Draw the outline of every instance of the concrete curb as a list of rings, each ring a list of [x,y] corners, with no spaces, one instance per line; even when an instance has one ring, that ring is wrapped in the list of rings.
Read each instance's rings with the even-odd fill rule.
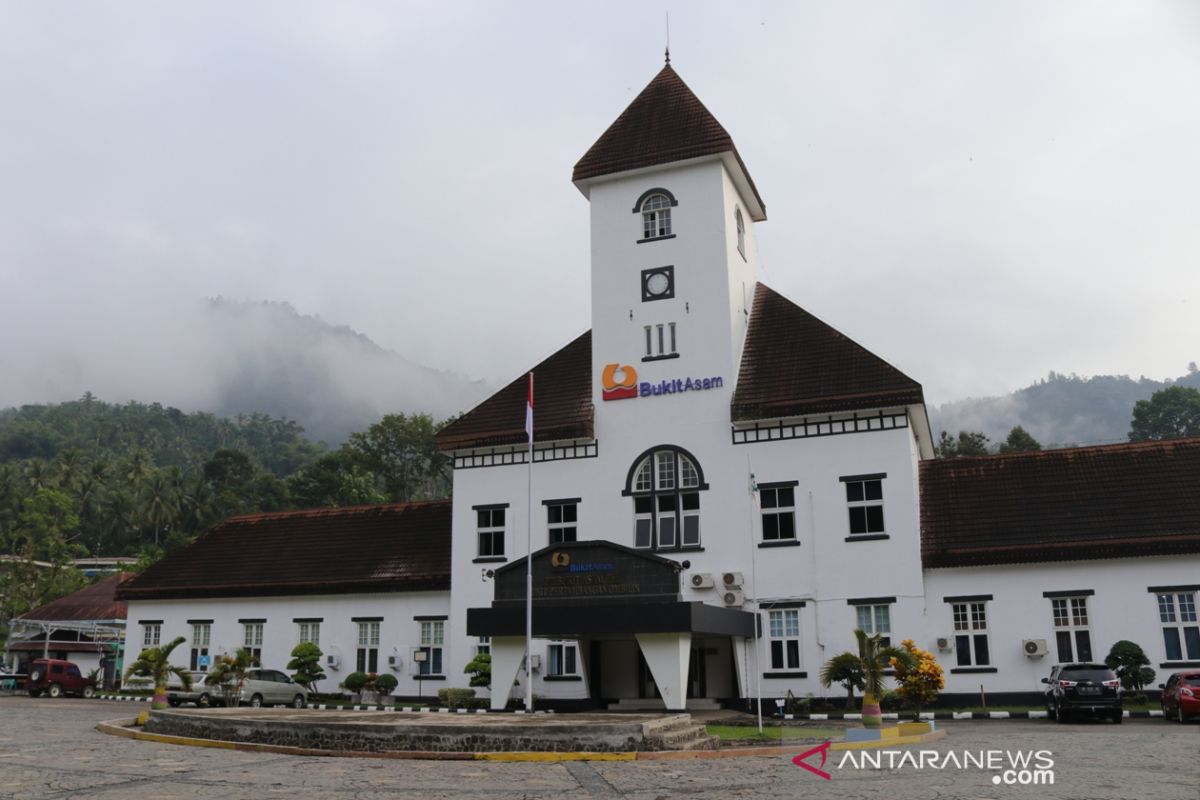
[[[137,741],[248,752],[306,756],[407,760],[479,761],[499,762],[552,763],[587,761],[643,761],[702,760],[744,757],[792,756],[806,743],[798,742],[792,745],[764,746],[693,751],[579,752],[478,752],[400,751],[368,752],[322,750],[288,746],[203,739],[146,732],[133,728],[136,719],[118,719],[98,723],[95,728],[100,733]],[[879,748],[935,741],[947,735],[943,729],[928,734],[866,742],[834,742],[830,750]]]

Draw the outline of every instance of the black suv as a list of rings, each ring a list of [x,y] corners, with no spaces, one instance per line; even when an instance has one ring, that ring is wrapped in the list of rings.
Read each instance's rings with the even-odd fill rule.
[[[1121,723],[1123,718],[1122,691],[1119,680],[1111,669],[1103,664],[1081,663],[1067,663],[1054,666],[1049,677],[1041,680],[1047,686],[1044,697],[1048,715],[1062,724],[1079,715],[1090,715],[1109,718],[1115,723]]]

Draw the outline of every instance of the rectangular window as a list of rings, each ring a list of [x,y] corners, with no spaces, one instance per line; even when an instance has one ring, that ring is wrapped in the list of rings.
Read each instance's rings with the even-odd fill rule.
[[[768,622],[770,657],[770,669],[775,670],[796,670],[800,668],[799,649],[799,609],[784,609],[768,611]]]
[[[645,360],[651,360],[675,356],[677,352],[677,346],[676,323],[670,322],[644,326],[645,350]]]
[[[795,490],[793,485],[759,484],[759,493],[762,521],[763,541],[796,540],[795,516]]]
[[[475,649],[476,655],[490,655],[490,636],[481,636],[478,637]]]
[[[649,357],[653,356],[652,335],[652,326],[648,325],[644,326],[645,340],[645,356]]]
[[[849,515],[850,535],[858,535],[884,533],[884,524],[882,486],[882,478],[871,478],[858,480],[845,480],[845,484]]]
[[[1198,619],[1194,592],[1156,594],[1167,661],[1200,660],[1200,625]]]
[[[298,624],[298,643],[309,643],[320,646],[320,622],[302,622]]]
[[[1076,662],[1089,662],[1093,660],[1090,637],[1087,603],[1087,596],[1055,598],[1051,599],[1058,659],[1059,663]]]
[[[499,557],[505,555],[505,515],[506,509],[502,507],[496,508],[477,508],[478,557]]]
[[[952,611],[954,624],[957,665],[961,667],[982,666],[990,666],[986,602],[952,603]]]
[[[421,621],[420,626],[420,650],[426,654],[426,660],[420,663],[420,675],[443,675],[442,659],[444,634],[444,621]]]
[[[560,676],[577,675],[577,646],[573,643],[551,643],[548,650],[548,676]]]
[[[377,621],[363,621],[357,623],[357,649],[356,670],[362,672],[378,672],[378,654],[380,643],[380,631],[381,623]]]
[[[145,623],[143,626],[143,647],[152,647],[159,646],[161,639],[161,623]]]
[[[890,646],[890,606],[886,604],[879,605],[856,605],[857,627],[869,635],[881,635],[883,646]]]
[[[635,548],[650,548],[654,547],[653,532],[653,499],[649,496],[634,497],[635,525]]]
[[[253,623],[243,623],[243,646],[250,654],[261,662],[263,641],[264,623],[258,622]]]
[[[546,505],[547,512],[548,540],[549,544],[559,544],[577,541],[577,503],[573,501],[565,501],[563,502],[551,502]]]
[[[190,670],[203,672],[208,670],[210,665],[209,656],[209,651],[211,636],[211,623],[192,623],[192,629],[190,663]]]

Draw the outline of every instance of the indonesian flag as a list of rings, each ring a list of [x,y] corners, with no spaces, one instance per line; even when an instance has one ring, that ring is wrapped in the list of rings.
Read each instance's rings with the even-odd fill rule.
[[[534,377],[532,372],[529,373],[528,392],[525,425],[525,429],[527,433],[529,444],[532,445],[533,441],[533,418],[534,396]]]

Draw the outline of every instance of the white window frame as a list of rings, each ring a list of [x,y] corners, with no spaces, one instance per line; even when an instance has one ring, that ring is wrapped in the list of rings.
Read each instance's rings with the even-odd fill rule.
[[[848,512],[849,535],[853,537],[886,535],[886,523],[883,509],[884,503],[883,485],[886,475],[877,475],[844,477],[840,479],[845,485]],[[878,509],[877,527],[873,527],[872,509]],[[856,517],[861,517],[862,530],[856,531]],[[878,497],[873,497],[874,487],[878,487]]]
[[[1165,655],[1168,662],[1189,661],[1200,660],[1200,623],[1197,610],[1197,591],[1193,590],[1158,591],[1155,596],[1158,608]],[[1170,643],[1173,639],[1177,644],[1179,657],[1172,656]]]
[[[746,258],[745,247],[745,225],[743,215],[740,208],[735,208],[735,224],[737,236],[737,249],[744,259]]]
[[[578,500],[553,500],[545,502],[547,521],[547,541],[549,545],[576,542],[578,534]]]
[[[708,488],[702,481],[701,467],[684,451],[667,446],[643,454],[632,475],[632,487],[627,486],[626,494],[632,495],[634,503],[634,547],[638,549],[661,550],[683,550],[699,548],[702,543],[700,492]]]
[[[444,640],[445,620],[424,620],[419,622],[420,628],[420,650],[427,654],[426,660],[420,663],[419,671],[422,676],[437,676],[444,675]],[[434,669],[436,665],[438,669]]]
[[[662,358],[669,358],[677,355],[677,335],[675,322],[667,322],[644,325],[645,351],[644,360],[654,360]]]
[[[988,605],[990,601],[984,600],[951,601],[951,611],[955,636],[956,666],[960,668],[983,667],[992,667],[992,663],[988,619]],[[982,642],[982,660],[980,654],[980,642]]]
[[[475,655],[491,655],[491,636],[479,636],[476,641],[475,650]]]
[[[357,628],[356,667],[358,671],[367,672],[378,672],[378,655],[380,647],[382,620],[361,620],[356,622]]]
[[[547,652],[547,677],[566,677],[579,675],[578,665],[579,661],[577,643],[568,641],[550,642]]]
[[[162,623],[143,623],[143,648],[160,646],[161,640],[161,631]]]
[[[643,241],[670,237],[672,233],[672,216],[671,211],[673,204],[669,196],[660,192],[655,192],[644,199],[640,206],[643,226]]]
[[[795,509],[795,500],[796,482],[783,482],[781,483],[763,483],[758,485],[761,522],[762,542],[784,542],[797,540]],[[784,532],[783,519],[790,520],[790,535]],[[782,501],[787,499],[783,492],[791,493],[791,504],[786,504]],[[768,523],[768,518],[775,520],[773,525]]]
[[[297,623],[298,628],[297,643],[310,643],[319,646],[320,642],[320,627],[321,623],[318,621],[306,621]]]
[[[802,661],[801,657],[799,607],[767,610],[767,639],[769,671],[775,672],[800,670]]]
[[[881,635],[884,646],[891,646],[891,604],[864,604],[855,604],[856,627],[862,630],[870,636]]]
[[[1050,598],[1052,623],[1055,633],[1055,646],[1059,663],[1080,662],[1091,662],[1095,660],[1090,637],[1089,613],[1086,594]],[[1086,646],[1086,656],[1083,652]]]
[[[261,662],[264,636],[265,623],[261,622],[242,622],[243,630],[243,646],[247,651]]]
[[[204,672],[208,671],[208,666],[200,663],[199,658],[208,656],[211,643],[211,623],[191,623],[191,640],[190,667],[192,671]]]
[[[473,509],[476,514],[476,530],[477,556],[481,558],[506,558],[506,538],[507,506],[495,505],[497,506],[480,506]]]

